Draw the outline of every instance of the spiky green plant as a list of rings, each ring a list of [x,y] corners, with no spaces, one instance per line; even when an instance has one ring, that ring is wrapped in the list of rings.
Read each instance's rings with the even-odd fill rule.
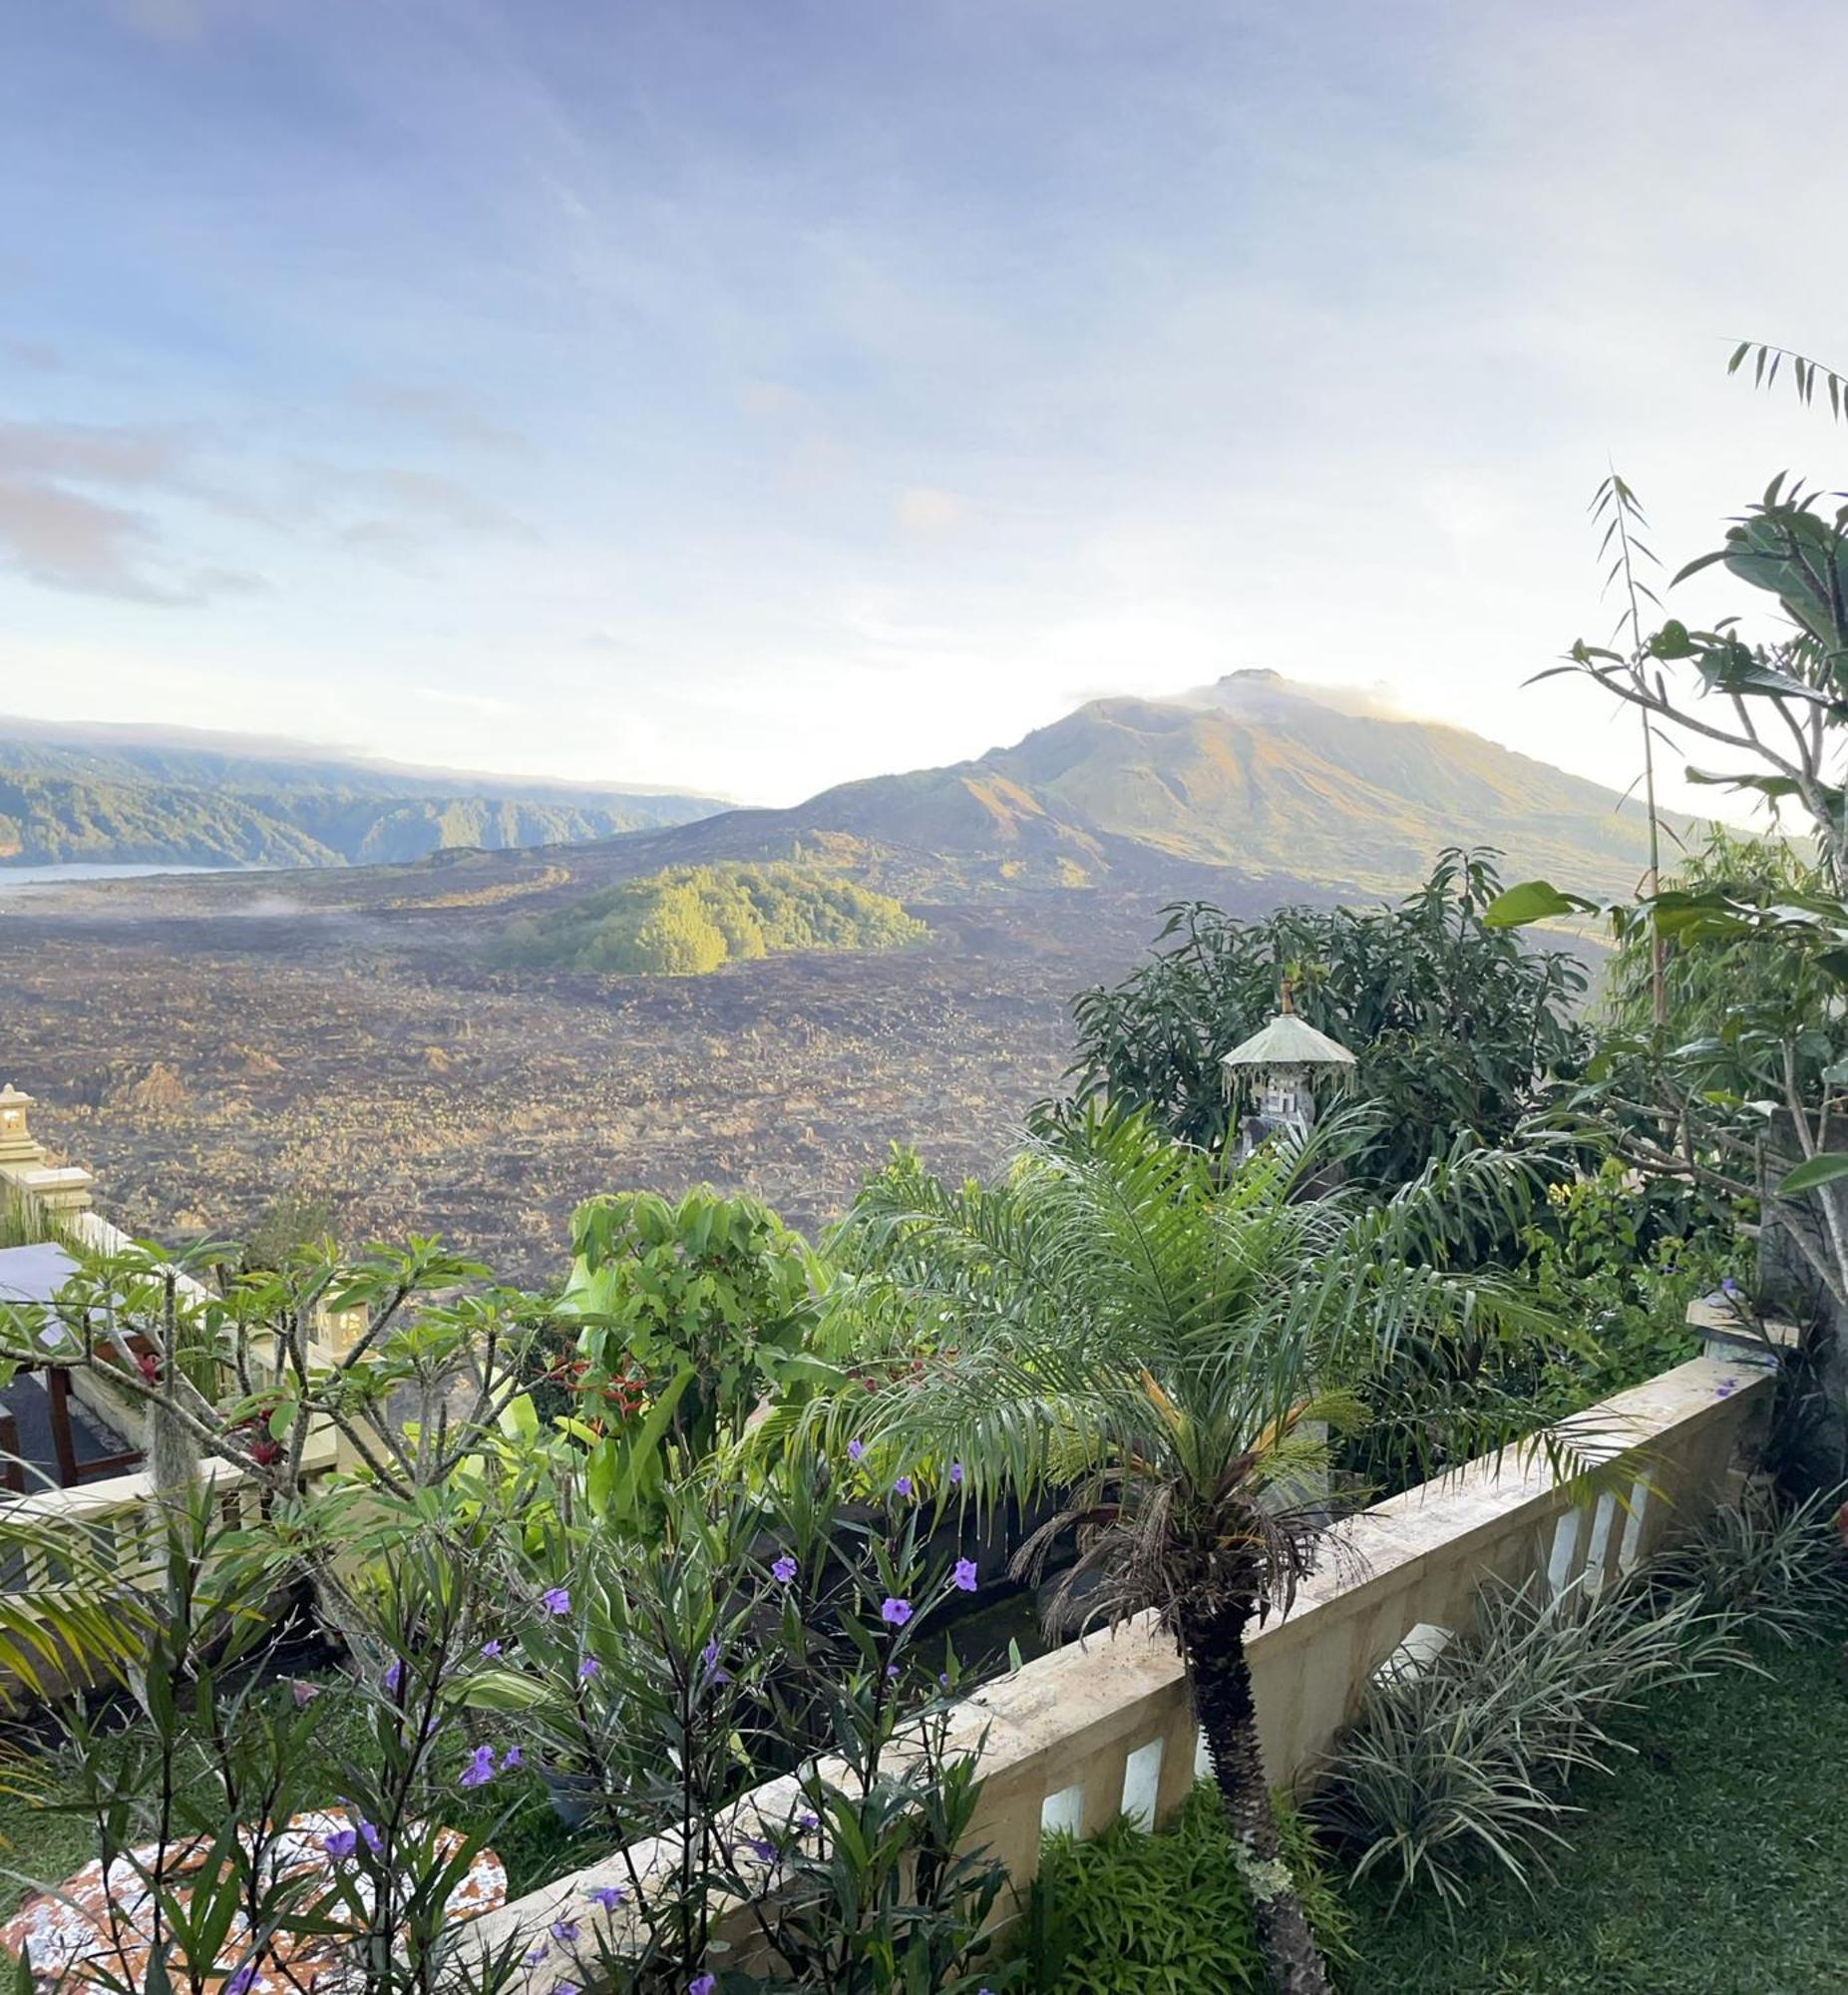
[[[1712,1609],[1738,1614],[1755,1630],[1788,1647],[1838,1632],[1848,1620],[1848,1553],[1842,1533],[1845,1488],[1819,1491],[1798,1502],[1786,1501],[1769,1482],[1752,1482],[1737,1503],[1716,1508],[1695,1533],[1657,1562],[1655,1569],[1665,1583],[1697,1593]]]
[[[1357,1720],[1332,1755],[1316,1803],[1316,1816],[1357,1851],[1353,1874],[1389,1880],[1394,1906],[1409,1892],[1431,1890],[1453,1911],[1463,1908],[1479,1870],[1499,1866],[1525,1883],[1565,1839],[1561,1824],[1576,1811],[1565,1796],[1570,1779],[1587,1770],[1607,1771],[1626,1748],[1611,1723],[1649,1691],[1703,1679],[1722,1667],[1752,1667],[1738,1640],[1739,1617],[1710,1611],[1697,1592],[1663,1593],[1647,1574],[1597,1594],[1582,1582],[1553,1595],[1537,1579],[1517,1588],[1498,1581],[1485,1588],[1476,1629],[1431,1658],[1390,1666],[1369,1690]]]

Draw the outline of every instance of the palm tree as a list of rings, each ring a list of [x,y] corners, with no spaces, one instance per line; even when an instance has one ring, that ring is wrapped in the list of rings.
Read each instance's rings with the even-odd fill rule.
[[[906,1158],[868,1186],[840,1233],[848,1304],[896,1356],[889,1385],[838,1415],[900,1463],[957,1460],[970,1501],[1054,1498],[1059,1511],[1020,1554],[1030,1568],[1060,1531],[1076,1527],[1081,1555],[1059,1590],[1063,1605],[1083,1581],[1088,1622],[1153,1609],[1182,1655],[1274,1979],[1285,1995],[1326,1990],[1328,1977],[1282,1855],[1262,1759],[1244,1638],[1271,1613],[1287,1611],[1329,1523],[1327,1434],[1363,1417],[1355,1390],[1408,1349],[1458,1334],[1531,1337],[1537,1320],[1503,1285],[1446,1271],[1447,1250],[1486,1218],[1506,1220],[1525,1202],[1525,1172],[1498,1153],[1457,1151],[1381,1204],[1325,1180],[1330,1158],[1368,1132],[1352,1112],[1303,1142],[1279,1144],[1228,1178],[1207,1153],[1170,1141],[1144,1116],[1098,1118],[1035,1141],[993,1186],[943,1187]]]

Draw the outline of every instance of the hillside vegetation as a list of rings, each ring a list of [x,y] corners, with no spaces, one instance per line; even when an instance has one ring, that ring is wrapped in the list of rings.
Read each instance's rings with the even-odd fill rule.
[[[223,866],[309,867],[398,863],[456,847],[515,848],[581,841],[682,823],[718,806],[700,797],[588,788],[328,760],[278,742],[243,748],[226,736],[183,736],[132,727],[63,731],[0,719],[0,865],[74,862]]]
[[[820,868],[786,864],[720,865],[669,870],[613,887],[510,930],[503,954],[516,963],[619,975],[699,976],[731,963],[798,951],[877,951],[909,946],[929,933],[895,900]]]

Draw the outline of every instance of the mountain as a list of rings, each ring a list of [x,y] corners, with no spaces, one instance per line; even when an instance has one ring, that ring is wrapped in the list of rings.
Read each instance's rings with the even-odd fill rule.
[[[1450,725],[1381,715],[1343,694],[1249,670],[1170,699],[1098,698],[1016,743],[961,764],[847,783],[788,810],[730,810],[670,829],[629,835],[605,849],[628,871],[717,861],[810,858],[844,864],[887,891],[913,897],[1002,883],[1033,887],[1103,884],[1193,892],[1195,868],[1364,892],[1401,892],[1423,877],[1441,847],[1484,843],[1504,850],[1511,879],[1534,873],[1590,891],[1632,888],[1644,864],[1645,828],[1614,792]]]
[[[514,848],[594,840],[642,828],[679,824],[724,807],[702,796],[562,784],[336,758],[301,743],[130,726],[69,726],[0,719],[0,866],[74,861],[218,866],[314,867],[402,862],[450,847]]]

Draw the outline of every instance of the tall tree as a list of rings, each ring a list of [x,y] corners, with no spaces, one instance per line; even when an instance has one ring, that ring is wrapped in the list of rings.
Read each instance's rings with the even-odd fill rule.
[[[1502,890],[1492,851],[1454,849],[1441,853],[1427,882],[1398,905],[1356,909],[1286,906],[1257,922],[1244,922],[1198,902],[1171,910],[1154,955],[1119,986],[1086,991],[1074,1003],[1078,1049],[1071,1072],[1078,1099],[1147,1108],[1169,1132],[1193,1143],[1220,1146],[1230,1123],[1219,1058],[1272,1016],[1286,976],[1302,1016],[1357,1055],[1354,1090],[1383,1111],[1356,1162],[1362,1174],[1390,1184],[1409,1180],[1465,1132],[1490,1145],[1506,1142],[1534,1106],[1550,1073],[1575,1069],[1584,1049],[1573,1011],[1587,980],[1578,960],[1563,951],[1542,951],[1485,925],[1483,915]]]

